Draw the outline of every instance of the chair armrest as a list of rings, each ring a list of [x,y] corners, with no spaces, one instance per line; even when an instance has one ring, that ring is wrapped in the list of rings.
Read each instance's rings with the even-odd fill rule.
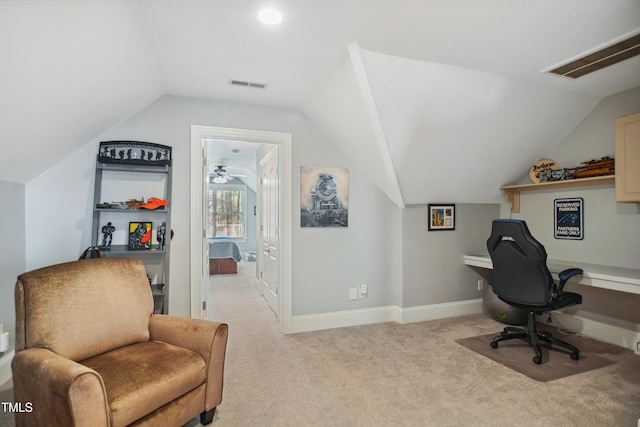
[[[160,341],[191,350],[198,354],[204,359],[207,368],[206,409],[213,409],[221,402],[222,396],[224,365],[228,332],[228,325],[224,323],[188,318],[179,317],[168,315],[155,314],[151,316],[149,327],[151,340]]]
[[[12,368],[15,403],[20,402],[24,408],[30,402],[31,411],[15,412],[17,425],[38,425],[88,427],[110,426],[110,411],[103,381],[97,372],[72,360],[64,358],[45,348],[31,348],[17,352],[13,359]]]
[[[580,275],[583,274],[583,270],[579,268],[570,268],[564,270],[559,273],[559,279],[558,292],[562,292],[563,289],[567,281],[572,277],[576,275]]]

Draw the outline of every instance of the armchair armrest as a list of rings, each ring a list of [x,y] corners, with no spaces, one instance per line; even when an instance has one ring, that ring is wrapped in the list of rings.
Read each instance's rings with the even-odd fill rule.
[[[200,355],[205,361],[207,368],[207,382],[205,404],[207,410],[217,407],[222,399],[224,365],[228,332],[228,325],[224,323],[195,319],[178,317],[169,315],[155,314],[151,316],[149,327],[151,340],[160,341],[191,350]]]
[[[93,370],[72,360],[64,358],[47,349],[41,348],[32,348],[20,351],[13,357],[12,366],[15,402],[25,406],[30,402],[31,411],[15,412],[17,425],[22,426],[50,425],[60,426],[91,427],[110,426],[110,412],[104,384],[99,374]]]
[[[563,270],[559,274],[559,284],[557,290],[558,292],[562,292],[563,289],[567,281],[572,277],[576,275],[580,275],[583,274],[583,270],[579,268],[571,268]]]

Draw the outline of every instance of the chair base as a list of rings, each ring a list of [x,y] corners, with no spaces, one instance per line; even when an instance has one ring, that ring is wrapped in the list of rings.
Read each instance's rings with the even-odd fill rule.
[[[553,337],[549,332],[538,332],[535,319],[536,312],[529,312],[527,329],[512,327],[505,327],[500,335],[494,338],[490,344],[493,349],[498,348],[498,342],[513,339],[522,339],[528,342],[534,350],[535,354],[533,362],[537,364],[542,364],[542,351],[539,343],[543,341],[549,344],[561,347],[570,351],[570,358],[574,360],[579,360],[579,349],[571,344]]]

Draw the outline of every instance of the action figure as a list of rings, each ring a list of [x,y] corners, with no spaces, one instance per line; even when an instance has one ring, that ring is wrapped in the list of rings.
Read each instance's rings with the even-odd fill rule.
[[[110,221],[109,223],[108,221],[107,225],[103,226],[101,230],[103,235],[102,250],[110,250],[110,248],[112,241],[112,235],[115,230],[115,228]]]
[[[157,232],[158,248],[159,250],[163,250],[165,245],[166,233],[166,222],[162,222],[162,223],[158,228]]]

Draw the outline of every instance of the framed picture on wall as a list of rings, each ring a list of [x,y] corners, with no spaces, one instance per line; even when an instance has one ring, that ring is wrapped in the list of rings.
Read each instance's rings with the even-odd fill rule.
[[[349,173],[347,168],[300,166],[300,227],[348,227],[349,199]]]
[[[428,204],[428,231],[447,230],[455,230],[455,204]]]
[[[128,249],[133,250],[147,250],[151,249],[152,237],[152,222],[129,222],[129,234]]]
[[[564,198],[554,200],[554,235],[556,239],[582,240],[584,236],[584,223],[583,198]]]

